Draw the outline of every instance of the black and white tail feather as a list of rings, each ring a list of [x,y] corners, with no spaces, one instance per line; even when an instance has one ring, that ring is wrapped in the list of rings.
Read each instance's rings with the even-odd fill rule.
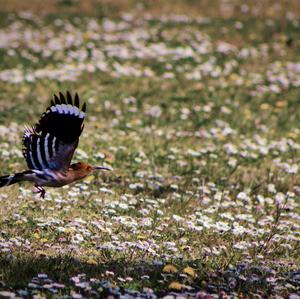
[[[25,127],[23,138],[23,154],[28,166],[30,170],[12,175],[8,175],[0,177],[0,187],[7,186],[25,180],[35,182],[37,186],[51,186],[50,181],[54,181],[62,175],[63,171],[69,168],[75,150],[78,144],[80,136],[84,127],[83,123],[85,117],[86,103],[80,109],[80,101],[77,93],[75,93],[74,100],[68,91],[65,97],[61,92],[58,96],[54,95],[54,99],[49,106],[36,125],[31,127]]]
[[[2,187],[10,185],[18,182],[22,180],[23,178],[23,174],[21,173],[16,173],[18,174],[8,175],[7,175],[0,177],[0,187]]]

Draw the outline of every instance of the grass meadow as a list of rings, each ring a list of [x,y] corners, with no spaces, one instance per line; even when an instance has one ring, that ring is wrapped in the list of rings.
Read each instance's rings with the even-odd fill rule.
[[[93,174],[83,181],[58,189],[48,187],[45,199],[33,194],[29,184],[14,185],[0,189],[0,297],[7,298],[238,298],[299,298],[300,293],[300,6],[297,0],[209,1],[178,0],[124,1],[66,0],[36,1],[0,0],[0,176],[27,169],[22,154],[21,139],[24,125],[35,123],[55,93],[68,91],[77,93],[88,104],[86,123],[74,160],[113,167],[114,171]]]

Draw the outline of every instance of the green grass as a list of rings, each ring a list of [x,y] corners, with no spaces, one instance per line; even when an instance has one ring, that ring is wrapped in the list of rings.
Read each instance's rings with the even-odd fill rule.
[[[299,200],[299,151],[300,147],[299,78],[299,16],[295,11],[290,19],[284,20],[266,10],[258,16],[251,12],[244,14],[237,10],[227,19],[221,10],[214,14],[214,5],[208,8],[209,22],[199,22],[200,11],[193,10],[194,1],[175,2],[173,17],[181,4],[183,11],[193,11],[185,20],[160,19],[169,3],[162,6],[161,11],[151,1],[139,9],[134,1],[126,5],[118,4],[103,6],[101,12],[78,7],[63,3],[48,7],[49,14],[28,16],[20,14],[17,3],[15,12],[3,15],[1,23],[2,43],[0,54],[0,161],[1,175],[23,170],[26,166],[21,154],[22,127],[26,124],[34,124],[47,106],[52,95],[60,91],[76,91],[88,105],[86,124],[79,146],[75,159],[98,165],[106,163],[114,168],[114,172],[95,174],[84,181],[61,189],[48,188],[45,201],[31,194],[29,185],[2,187],[0,197],[0,290],[23,290],[38,273],[46,273],[52,280],[67,285],[57,295],[44,291],[37,291],[54,297],[79,291],[70,278],[84,272],[88,278],[107,280],[118,286],[138,290],[151,287],[160,297],[172,288],[171,282],[180,282],[183,292],[201,290],[219,294],[225,285],[231,285],[227,291],[250,297],[260,292],[267,296],[286,295],[296,292],[297,282],[291,282],[290,273],[300,267]],[[177,272],[165,273],[167,264],[175,265]],[[134,15],[131,21],[121,18],[123,11]],[[194,268],[194,275],[184,273],[187,266]],[[270,281],[270,276],[277,278],[277,289]],[[260,283],[251,281],[256,274]],[[144,12],[148,12],[152,19],[146,19]]]

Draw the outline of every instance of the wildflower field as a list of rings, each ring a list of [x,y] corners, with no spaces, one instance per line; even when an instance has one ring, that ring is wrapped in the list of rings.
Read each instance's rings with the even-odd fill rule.
[[[298,0],[232,1],[211,0],[119,1],[74,0],[40,1],[0,0],[0,175],[10,174],[27,169],[22,154],[21,139],[24,125],[35,123],[50,101],[53,94],[62,91],[78,92],[87,105],[86,124],[74,160],[113,167],[113,171],[95,173],[83,181],[61,188],[48,188],[44,200],[32,192],[30,183],[0,188],[0,297],[13,298],[150,298],[300,298],[300,4]]]

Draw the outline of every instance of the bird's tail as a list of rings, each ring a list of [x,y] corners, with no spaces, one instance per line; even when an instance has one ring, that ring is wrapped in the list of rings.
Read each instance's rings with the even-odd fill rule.
[[[28,174],[28,171],[24,171],[26,172],[17,173],[12,175],[7,175],[0,177],[0,187],[8,186],[21,181],[26,180],[26,174]]]

